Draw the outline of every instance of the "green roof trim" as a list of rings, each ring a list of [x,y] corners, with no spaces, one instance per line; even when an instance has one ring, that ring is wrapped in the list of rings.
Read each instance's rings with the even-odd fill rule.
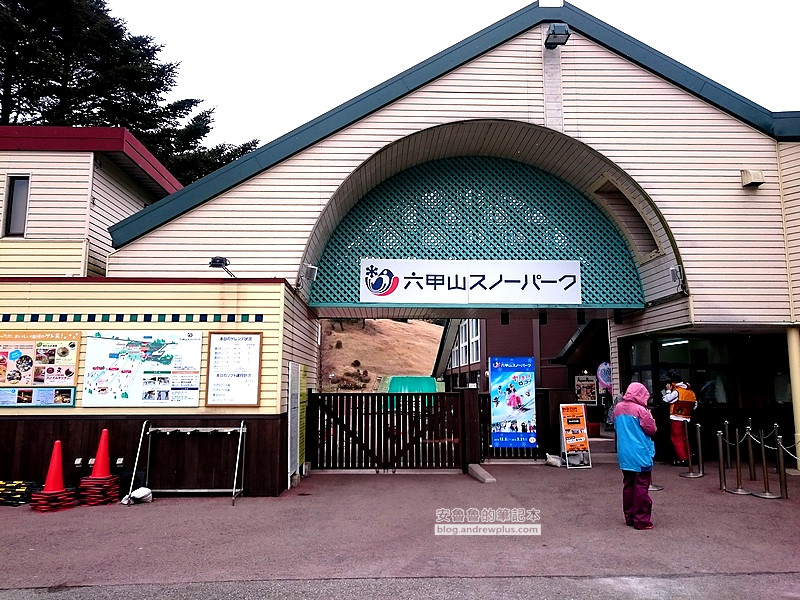
[[[565,2],[564,7],[541,7],[535,2],[530,5],[330,111],[187,186],[109,228],[114,248],[120,248],[250,178],[346,127],[531,28],[545,22],[565,22],[575,31],[704,100],[779,141],[800,141],[800,112],[773,113],[590,15]]]

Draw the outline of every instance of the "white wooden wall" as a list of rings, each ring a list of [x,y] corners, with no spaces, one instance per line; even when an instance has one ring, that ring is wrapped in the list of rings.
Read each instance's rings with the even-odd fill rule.
[[[26,175],[30,177],[28,212],[25,234],[25,239],[81,239],[86,238],[89,194],[92,171],[92,152],[0,151],[0,197],[4,203],[7,198],[5,186],[9,175]]]
[[[94,162],[94,173],[90,204],[89,231],[89,275],[105,275],[108,255],[113,251],[108,227],[117,222],[137,212],[150,203],[150,195],[136,184],[107,158],[99,153]]]
[[[779,143],[782,172],[781,182],[783,190],[785,204],[787,241],[789,248],[789,266],[791,277],[791,292],[794,312],[792,316],[792,321],[797,320],[797,310],[800,299],[800,143]]]

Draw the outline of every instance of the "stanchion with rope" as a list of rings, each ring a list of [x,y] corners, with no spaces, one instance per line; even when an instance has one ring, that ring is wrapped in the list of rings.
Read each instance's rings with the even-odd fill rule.
[[[730,447],[729,442],[730,438],[729,429],[729,423],[726,419],[723,424],[724,435],[725,445],[725,458],[724,465],[726,469],[731,467]]]
[[[726,489],[727,492],[742,495],[750,495],[752,493],[742,488],[741,458],[740,449],[739,431],[737,427],[735,430],[735,441],[736,443],[735,448],[737,487],[733,489]]]
[[[745,434],[747,442],[748,458],[749,473],[750,481],[756,481],[755,468],[755,461],[752,443],[751,426],[748,425],[746,428],[746,432]],[[748,420],[751,422],[751,419]]]
[[[785,466],[783,453],[784,449],[782,442],[782,436],[776,434],[777,458],[779,479],[781,494],[781,498],[788,499],[788,491]]]
[[[726,480],[725,466],[724,462],[723,441],[723,431],[717,431],[717,437],[718,459],[719,470],[720,490],[723,491],[727,491]]]
[[[761,451],[762,471],[764,490],[761,492],[752,492],[754,496],[767,499],[774,499],[781,498],[780,494],[772,493],[769,488],[769,478],[767,464],[763,430],[760,430],[760,437]]]
[[[701,427],[700,423],[696,423],[696,435],[698,458],[698,472],[694,472],[691,458],[692,454],[691,450],[691,446],[687,444],[689,448],[688,457],[689,455],[688,462],[689,471],[680,474],[680,477],[689,478],[699,478],[704,476],[704,468],[702,455],[701,432],[700,434]],[[684,425],[687,441],[688,443],[688,422],[684,421]]]

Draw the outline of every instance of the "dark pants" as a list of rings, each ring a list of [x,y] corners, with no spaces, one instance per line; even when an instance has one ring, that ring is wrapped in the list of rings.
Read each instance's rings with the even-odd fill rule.
[[[649,495],[649,489],[651,482],[651,471],[639,472],[623,470],[623,508],[626,524],[638,529],[651,525],[652,500]]]
[[[670,427],[671,439],[675,454],[675,460],[686,461],[689,457],[689,446],[686,426],[684,421],[670,419]]]

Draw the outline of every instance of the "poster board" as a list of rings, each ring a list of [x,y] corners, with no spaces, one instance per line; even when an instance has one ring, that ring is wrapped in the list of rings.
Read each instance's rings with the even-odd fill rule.
[[[80,352],[81,331],[0,331],[0,407],[64,407],[75,406],[75,396],[78,360]]]
[[[560,412],[561,444],[568,468],[591,468],[591,458],[589,446],[585,404],[560,404]]]
[[[120,408],[143,407],[199,407],[199,390],[203,335],[201,331],[173,330],[102,330],[87,334],[82,403],[84,407],[111,407]]]
[[[261,362],[262,334],[257,332],[240,332],[213,332],[209,333],[206,406],[260,406],[260,384]]]
[[[580,375],[575,377],[576,402],[584,403],[584,404],[596,406],[597,404],[597,381],[595,377],[591,375]]]
[[[494,448],[538,448],[535,402],[535,373],[533,357],[489,357],[489,374],[491,419],[490,446]]]

